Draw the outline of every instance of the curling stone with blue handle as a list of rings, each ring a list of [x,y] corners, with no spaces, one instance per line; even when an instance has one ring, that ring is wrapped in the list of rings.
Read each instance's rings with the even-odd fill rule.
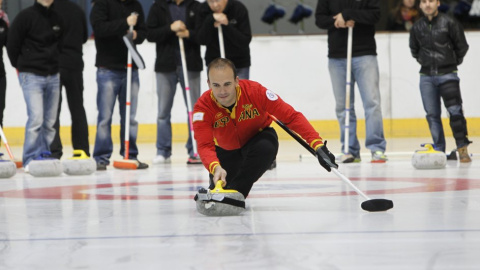
[[[50,177],[62,175],[63,169],[62,165],[59,159],[51,158],[51,153],[47,151],[42,153],[37,157],[33,160],[28,163],[26,170],[32,175],[36,177]]]
[[[15,175],[16,173],[17,168],[16,163],[10,160],[5,160],[2,158],[3,154],[4,153],[0,153],[0,178],[9,178]]]

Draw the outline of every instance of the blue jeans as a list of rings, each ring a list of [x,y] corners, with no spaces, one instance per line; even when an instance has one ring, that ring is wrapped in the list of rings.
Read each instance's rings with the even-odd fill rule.
[[[26,166],[32,160],[37,157],[43,152],[48,151],[55,135],[54,125],[56,120],[60,91],[60,77],[58,73],[50,76],[41,76],[26,72],[19,72],[19,81],[23,91],[24,98],[26,103],[28,119],[26,124],[25,133],[25,138],[23,150],[23,165]]]
[[[190,157],[194,157],[194,154],[190,129],[190,122],[188,118],[188,108],[182,66],[177,66],[176,71],[172,72],[156,72],[157,92],[158,101],[157,124],[157,138],[156,142],[157,154],[167,158],[171,156],[172,152],[172,139],[171,116],[171,112],[178,81],[181,84],[184,101],[187,109],[187,120],[189,132],[189,136],[186,145],[187,150]],[[190,92],[191,108],[193,112],[193,107],[200,95],[200,72],[194,72],[188,71]]]
[[[109,165],[109,159],[113,151],[113,144],[111,136],[111,127],[112,117],[116,99],[119,101],[121,129],[120,134],[121,140],[120,155],[124,156],[125,150],[124,139],[125,141],[125,123],[126,101],[126,94],[127,70],[114,70],[103,68],[97,68],[97,83],[98,87],[97,98],[97,108],[98,112],[97,125],[97,129],[93,156],[97,163],[101,162]],[[132,70],[131,101],[131,105],[129,129],[129,159],[136,159],[138,152],[136,142],[138,127],[138,123],[135,118],[136,114],[139,89],[138,70]]]
[[[352,71],[351,78],[351,89],[349,125],[349,150],[345,151],[344,146],[346,88],[346,68],[347,63],[346,59],[329,58],[329,71],[336,103],[336,114],[340,127],[342,148],[342,152],[348,152],[357,158],[360,154],[360,145],[357,136],[357,121],[354,107],[355,87],[355,82],[357,83],[362,100],[365,113],[366,137],[366,147],[371,151],[385,151],[386,147],[386,141],[384,137],[383,122],[381,108],[381,101],[379,87],[379,75],[378,64],[376,56],[368,55],[367,56],[353,57],[351,67]]]
[[[240,79],[249,79],[249,75],[250,67],[245,67],[247,68],[237,68],[237,75],[239,78]]]
[[[424,109],[426,113],[426,117],[434,144],[439,151],[445,152],[446,145],[444,131],[441,119],[441,101],[442,95],[439,87],[446,82],[451,81],[459,81],[459,76],[455,73],[449,73],[444,75],[432,76],[420,75],[420,90]],[[451,121],[457,117],[464,119],[460,93],[460,88],[451,90],[449,94],[450,98],[456,99],[458,102],[453,105],[448,106],[447,109]],[[468,138],[461,136],[455,139],[458,148],[469,144]],[[459,129],[466,131],[466,124]],[[452,129],[455,137],[455,130]],[[451,95],[455,93],[455,97]]]

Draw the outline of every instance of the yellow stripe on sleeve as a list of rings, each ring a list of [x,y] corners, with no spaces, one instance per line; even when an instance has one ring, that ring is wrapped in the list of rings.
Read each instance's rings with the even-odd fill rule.
[[[324,145],[322,140],[320,139],[317,139],[313,140],[310,144],[310,146],[316,150],[320,147]],[[318,145],[315,145],[316,144]]]
[[[209,166],[209,171],[213,176],[215,168],[219,165],[219,162],[217,161],[212,162]]]

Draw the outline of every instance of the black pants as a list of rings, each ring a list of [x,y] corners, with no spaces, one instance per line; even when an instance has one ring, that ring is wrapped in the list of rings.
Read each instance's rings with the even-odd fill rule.
[[[83,92],[84,88],[83,79],[83,71],[79,71],[60,69],[60,75],[61,87],[64,85],[68,104],[71,115],[72,122],[71,131],[72,145],[74,150],[83,150],[90,157],[88,134],[88,125],[85,110],[83,104]],[[56,134],[50,148],[53,157],[59,158],[63,155],[62,151],[63,147],[60,139],[59,132],[60,121],[59,121],[62,99],[62,95],[60,94],[59,104],[58,109],[57,120],[54,126]]]
[[[216,146],[217,156],[223,169],[225,169],[227,173],[226,179],[227,183],[225,189],[233,189],[238,191],[247,197],[253,185],[270,167],[278,152],[278,136],[273,128],[267,128],[259,133],[240,149],[228,151]],[[210,189],[214,189],[213,182],[213,175],[210,175]]]
[[[0,77],[0,124],[3,128],[3,122],[4,110],[6,106],[6,77],[5,75]]]

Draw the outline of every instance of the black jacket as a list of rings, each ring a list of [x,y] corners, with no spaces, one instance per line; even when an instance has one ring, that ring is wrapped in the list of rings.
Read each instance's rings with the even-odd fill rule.
[[[229,25],[222,25],[224,41],[225,56],[235,64],[236,68],[245,68],[251,65],[249,44],[250,44],[252,37],[248,13],[246,7],[240,2],[236,0],[229,0],[223,12],[229,20]],[[197,36],[199,43],[206,46],[205,61],[207,65],[216,58],[220,57],[219,41],[218,36],[218,29],[214,27],[214,21],[213,14],[207,2],[201,3],[197,26]]]
[[[0,64],[0,77],[5,77],[5,67],[3,59],[3,47],[6,46],[7,40],[8,30],[8,26],[6,22],[2,19],[0,19]]]
[[[8,36],[7,47],[7,52],[12,65],[20,72],[29,72],[43,76],[52,75],[59,72],[59,57],[62,44],[63,24],[60,16],[54,10],[51,5],[48,9],[37,2],[35,2],[33,6],[25,9],[20,12],[12,23]]]
[[[352,57],[368,55],[376,55],[375,28],[375,24],[380,20],[380,7],[379,0],[319,0],[317,4],[315,16],[316,21],[316,25],[320,28],[328,30],[328,41],[329,49],[328,58],[347,58],[347,50],[348,28],[335,28],[333,17],[341,12],[345,21],[354,20],[355,24],[353,30]]]
[[[136,0],[127,0],[123,1],[117,0],[95,0],[90,16],[90,21],[94,32],[95,42],[97,52],[96,57],[96,66],[110,69],[121,70],[126,69],[127,65],[127,60],[128,50],[123,40],[123,36],[128,32],[129,28],[126,18],[134,12],[139,14],[137,22],[133,29],[137,32],[137,37],[134,41],[135,44],[141,44],[145,39],[147,34],[143,10],[141,4]],[[138,67],[133,62],[133,68],[136,69]]]
[[[457,66],[461,64],[469,48],[465,36],[462,26],[454,19],[442,13],[438,13],[430,22],[427,17],[423,17],[415,23],[410,32],[410,47],[412,55],[421,65],[420,73],[428,75],[437,75],[449,73],[457,70]]]
[[[83,57],[83,44],[88,40],[88,32],[86,18],[85,14],[81,8],[76,4],[67,0],[55,0],[54,8],[63,19],[64,27],[63,48],[60,57],[60,68],[64,68],[72,70],[83,70],[84,66]]]
[[[155,72],[170,72],[175,71],[177,64],[181,66],[181,63],[176,63],[175,52],[175,48],[178,48],[179,41],[177,36],[170,28],[171,23],[173,23],[167,2],[166,0],[155,0],[149,12],[147,19],[147,40],[156,43],[156,52],[157,56],[155,64]],[[186,12],[186,25],[190,35],[188,39],[184,39],[185,52],[187,65],[187,69],[191,71],[201,71],[203,68],[200,50],[200,46],[196,41],[196,37],[195,26],[197,13],[200,3],[193,0],[185,0]]]

